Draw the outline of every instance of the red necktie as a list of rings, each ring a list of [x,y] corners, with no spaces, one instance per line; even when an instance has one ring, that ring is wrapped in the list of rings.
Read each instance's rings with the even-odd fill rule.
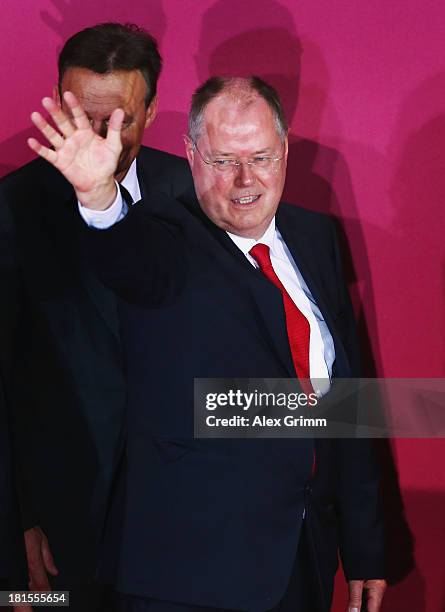
[[[306,394],[314,391],[310,382],[309,352],[310,332],[310,326],[308,321],[295,304],[276,274],[272,266],[269,246],[259,243],[254,246],[249,252],[251,256],[255,259],[264,275],[281,291],[284,305],[287,331],[291,353],[294,365],[298,378],[301,379],[301,385]]]

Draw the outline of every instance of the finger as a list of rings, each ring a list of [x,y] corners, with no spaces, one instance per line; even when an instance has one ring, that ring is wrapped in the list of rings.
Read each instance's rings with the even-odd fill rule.
[[[41,550],[42,556],[46,570],[54,576],[58,574],[58,570],[55,565],[54,561],[49,545],[48,540],[46,536],[42,537]]]
[[[379,612],[380,610],[384,594],[386,587],[386,582],[383,580],[370,580],[365,584],[366,596],[367,608],[368,612]]]
[[[29,147],[36,153],[40,156],[48,161],[52,164],[55,165],[57,161],[57,153],[53,150],[40,144],[37,140],[33,138],[29,138],[27,141]]]
[[[30,589],[35,590],[51,590],[41,554],[41,530],[38,528],[32,528],[24,532],[26,555],[30,580],[29,585]]]
[[[63,93],[63,98],[65,102],[70,109],[75,124],[77,128],[82,129],[90,129],[91,127],[90,123],[82,107],[72,92],[67,91]]]
[[[65,138],[69,138],[73,134],[75,130],[73,125],[71,121],[66,114],[52,98],[46,97],[42,99],[42,104],[45,109],[50,115],[56,126]]]
[[[119,151],[122,147],[121,140],[121,133],[122,125],[124,117],[124,111],[121,109],[115,109],[110,117],[106,138],[107,142],[111,149],[115,151]]]
[[[63,146],[64,140],[60,134],[45,120],[39,112],[35,112],[31,114],[31,119],[34,124],[56,150]]]
[[[41,560],[39,564],[28,563],[28,569],[30,576],[29,589],[33,591],[51,591],[51,587],[49,583],[48,577],[43,567],[43,561]]]
[[[352,580],[348,582],[349,589],[349,593],[348,612],[360,612],[361,608],[362,597],[364,581],[360,580]]]
[[[42,591],[51,590],[47,575],[44,567],[43,560],[40,555],[36,558],[28,556],[28,570],[30,579],[29,584],[30,590]]]

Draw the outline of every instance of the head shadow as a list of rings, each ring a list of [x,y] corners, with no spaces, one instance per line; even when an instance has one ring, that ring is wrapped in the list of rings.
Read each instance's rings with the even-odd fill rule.
[[[354,287],[366,285],[368,304],[372,290],[370,286],[371,278],[363,231],[360,224],[348,166],[344,157],[337,149],[321,142],[321,126],[323,114],[329,112],[330,126],[334,125],[336,139],[341,142],[341,127],[334,107],[329,98],[330,79],[328,67],[321,50],[315,43],[300,36],[291,11],[276,0],[258,0],[254,20],[250,11],[242,9],[236,0],[218,0],[204,13],[195,61],[197,73],[200,83],[214,75],[244,76],[255,74],[271,84],[279,93],[289,124],[289,151],[286,181],[283,196],[284,200],[318,212],[328,213],[338,218],[339,236],[348,283]],[[369,340],[368,324],[361,303],[360,291],[352,292],[358,316],[360,337],[368,375],[375,373],[374,358]],[[359,253],[354,252],[353,260],[348,245],[349,241],[358,246]],[[375,321],[370,321],[371,330],[375,328]],[[236,15],[236,19],[230,19],[231,15]],[[354,223],[347,223],[352,218]]]
[[[106,3],[86,3],[81,0],[50,0],[53,5],[52,10],[44,10],[40,11],[42,22],[60,38],[61,47],[69,37],[87,27],[106,22],[133,23],[147,30],[161,43],[167,27],[167,20],[162,0],[152,0],[144,2],[126,3],[119,0],[110,0]],[[60,47],[56,51],[60,52]]]

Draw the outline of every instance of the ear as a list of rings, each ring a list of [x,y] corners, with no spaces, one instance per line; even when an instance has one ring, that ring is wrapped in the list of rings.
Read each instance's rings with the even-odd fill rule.
[[[57,84],[56,83],[53,87],[52,96],[53,99],[60,108],[62,106],[60,97],[59,88]]]
[[[288,136],[286,135],[284,142],[284,156],[286,161],[287,161],[288,153]]]
[[[287,168],[288,154],[288,137],[287,134],[283,142],[284,154],[284,159],[283,161],[285,170]]]
[[[184,135],[183,138],[184,141],[186,154],[190,167],[193,167],[195,152],[195,147],[192,141],[188,135]]]
[[[157,114],[158,106],[158,99],[157,95],[155,95],[146,111],[146,115],[145,128],[148,128],[154,120]]]

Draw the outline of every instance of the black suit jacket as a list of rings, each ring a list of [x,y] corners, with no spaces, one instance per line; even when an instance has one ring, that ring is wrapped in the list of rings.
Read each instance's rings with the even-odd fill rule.
[[[72,188],[59,173],[40,158],[6,177],[0,183],[0,259],[2,291],[0,334],[1,366],[14,435],[23,529],[40,524],[48,538],[60,573],[54,584],[61,586],[90,579],[95,573],[97,552],[109,494],[122,446],[125,397],[118,322],[115,298],[91,273],[82,256],[78,240],[79,218]],[[155,185],[174,196],[192,182],[185,159],[142,146],[137,159],[137,171],[142,193]]]
[[[13,560],[22,555],[22,566],[24,566],[24,550],[23,537],[20,538],[20,534],[17,516],[17,510],[13,484],[11,455],[10,450],[9,429],[7,419],[6,407],[3,386],[0,378],[0,588],[6,588],[7,581],[11,576]]]
[[[128,394],[126,462],[117,490],[108,530],[105,573],[122,591],[154,598],[231,609],[271,609],[281,598],[288,582],[306,508],[314,572],[320,585],[321,609],[328,611],[339,544],[347,578],[375,578],[384,575],[383,533],[378,498],[378,472],[369,442],[361,440],[318,440],[316,476],[311,475],[314,440],[206,440],[193,438],[193,378],[227,378],[294,377],[280,292],[261,273],[254,269],[226,234],[205,218],[192,194],[175,203],[155,194],[109,231],[85,231],[86,246],[102,280],[119,291]],[[352,309],[343,280],[332,222],[325,216],[281,203],[277,213],[277,225],[318,304],[333,336],[336,354],[334,369],[336,377],[358,376],[359,364]]]

